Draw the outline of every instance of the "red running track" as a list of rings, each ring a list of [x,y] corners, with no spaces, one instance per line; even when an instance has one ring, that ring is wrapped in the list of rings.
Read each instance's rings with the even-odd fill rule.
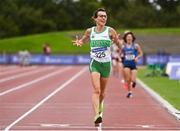
[[[94,115],[92,109],[91,98],[92,90],[90,76],[88,69],[88,66],[37,66],[36,68],[28,67],[22,67],[28,69],[26,70],[18,71],[17,75],[27,72],[27,75],[15,78],[11,80],[4,81],[0,83],[0,130],[19,130],[23,131],[28,130],[61,130],[74,130],[78,131],[93,130],[97,130],[94,126],[93,121]],[[138,85],[133,91],[134,97],[130,99],[126,99],[126,90],[123,89],[119,78],[111,76],[109,82],[105,102],[105,111],[103,117],[103,121],[102,130],[115,131],[115,130],[126,131],[139,130],[143,131],[146,130],[150,131],[151,130],[155,131],[160,130],[180,130],[180,122],[178,121],[166,111],[163,107]],[[10,66],[6,66],[11,73],[14,70],[19,69],[19,67],[14,68],[10,68]],[[33,72],[36,70],[41,70],[43,71]],[[3,73],[5,69],[3,66]],[[13,75],[9,75],[10,78]]]

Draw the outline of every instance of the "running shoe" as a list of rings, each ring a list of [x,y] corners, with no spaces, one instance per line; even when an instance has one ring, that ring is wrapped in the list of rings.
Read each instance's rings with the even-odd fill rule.
[[[98,113],[95,117],[94,121],[95,125],[95,126],[101,123],[102,123],[102,118]]]
[[[126,97],[128,98],[132,98],[133,96],[131,92],[129,92]]]
[[[135,88],[136,86],[136,82],[132,82],[132,87]]]

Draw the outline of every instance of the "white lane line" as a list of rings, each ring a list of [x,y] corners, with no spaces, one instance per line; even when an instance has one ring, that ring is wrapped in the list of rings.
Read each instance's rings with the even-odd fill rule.
[[[17,68],[17,66],[0,66],[0,72],[4,72],[10,69]]]
[[[21,68],[10,70],[9,70],[5,72],[0,73],[0,77],[2,75],[12,74],[10,73],[16,73],[17,71],[17,73],[21,71],[26,71],[27,69],[27,71],[38,67],[34,66],[33,67]]]
[[[6,127],[4,131],[9,131],[10,129],[11,128],[16,124],[26,117],[27,116],[34,111],[39,107],[53,96],[63,89],[65,87],[75,80],[76,79],[83,73],[88,69],[85,67],[81,70],[81,71],[76,74],[71,78],[64,83],[55,90],[53,92],[43,99],[36,105],[28,111],[25,113],[12,123]]]
[[[61,73],[73,67],[68,67],[64,69],[60,69],[60,71],[55,71],[49,74],[44,76],[37,79],[35,79],[29,82],[18,86],[5,91],[1,93],[0,92],[0,96],[2,96],[11,92],[14,91],[18,90],[24,87],[26,87],[33,84],[48,78],[60,73]]]
[[[154,128],[156,126],[152,125],[136,125],[136,127],[147,128]]]
[[[166,109],[167,109],[168,112],[174,116],[176,116],[174,117],[178,120],[180,120],[180,110],[177,109],[166,100],[157,93],[152,89],[148,86],[142,81],[139,79],[137,79],[137,81],[145,91],[147,91],[154,99],[155,97],[155,101],[156,99],[162,106],[163,107]]]
[[[37,70],[33,71],[35,70],[28,72],[26,72],[21,74],[15,75],[9,77],[3,78],[5,79],[0,79],[0,83],[11,80],[25,76],[37,73],[45,70],[49,70],[54,68],[55,67],[51,67],[47,68],[44,68],[40,70]]]
[[[40,124],[41,127],[69,127],[71,125],[69,124]]]

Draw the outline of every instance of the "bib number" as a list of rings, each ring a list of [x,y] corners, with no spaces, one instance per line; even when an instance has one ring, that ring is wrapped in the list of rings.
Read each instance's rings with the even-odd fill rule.
[[[95,56],[98,58],[102,58],[106,56],[105,52],[98,52],[94,54],[96,55]]]
[[[127,60],[134,60],[135,59],[135,55],[126,55],[125,58]]]

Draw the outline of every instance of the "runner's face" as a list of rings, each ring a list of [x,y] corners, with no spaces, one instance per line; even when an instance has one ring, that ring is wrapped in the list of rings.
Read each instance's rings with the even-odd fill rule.
[[[97,15],[97,18],[95,18],[96,24],[99,25],[104,26],[105,25],[107,20],[107,16],[106,12],[102,11],[99,11]]]
[[[127,44],[128,42],[129,44],[132,43],[133,39],[132,35],[130,34],[129,33],[126,37]]]

